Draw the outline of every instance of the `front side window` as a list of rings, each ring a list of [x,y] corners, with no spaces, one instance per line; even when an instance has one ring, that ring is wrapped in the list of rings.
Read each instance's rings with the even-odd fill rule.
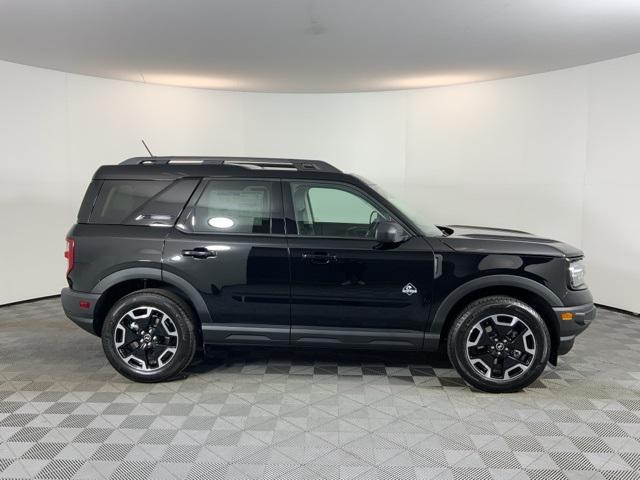
[[[376,225],[379,220],[388,219],[388,216],[375,206],[368,200],[350,188],[332,184],[327,184],[292,182],[290,185],[295,219],[299,235],[308,236],[374,238]]]
[[[273,182],[246,180],[210,180],[207,184],[201,196],[196,205],[192,219],[194,232],[211,233],[266,234],[270,233],[270,223],[272,206]]]
[[[425,235],[439,237],[443,236],[443,230],[432,223],[430,221],[425,215],[423,211],[417,210],[411,207],[401,199],[392,196],[379,186],[359,175],[354,175],[357,177],[389,202],[395,206],[398,210],[418,227],[420,228]]]

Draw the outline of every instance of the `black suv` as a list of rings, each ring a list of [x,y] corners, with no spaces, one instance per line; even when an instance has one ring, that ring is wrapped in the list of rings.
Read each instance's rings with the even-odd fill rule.
[[[492,392],[514,391],[532,383],[550,362],[571,349],[575,338],[596,315],[592,297],[584,283],[583,252],[566,244],[517,231],[453,225],[436,227],[391,199],[376,186],[357,176],[349,175],[322,161],[205,157],[150,157],[133,159],[98,169],[82,202],[77,221],[67,238],[68,287],[61,292],[65,314],[83,329],[102,337],[104,352],[115,369],[130,379],[146,382],[163,381],[179,374],[208,345],[269,345],[428,351],[445,350],[462,377],[475,387]]]

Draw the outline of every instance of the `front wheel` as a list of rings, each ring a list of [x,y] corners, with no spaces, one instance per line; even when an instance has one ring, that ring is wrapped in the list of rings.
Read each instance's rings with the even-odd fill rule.
[[[109,311],[102,328],[102,341],[104,352],[112,366],[120,373],[129,379],[140,382],[156,382],[168,380],[176,376],[190,364],[196,351],[196,334],[193,321],[190,317],[190,310],[186,304],[170,293],[157,290],[148,289],[132,293],[118,300]]]
[[[543,371],[549,359],[551,342],[548,328],[539,314],[527,304],[514,298],[502,296],[490,296],[472,302],[461,311],[450,330],[448,340],[448,354],[451,362],[463,378],[470,384],[481,390],[498,393],[517,391],[529,385],[538,378]]]

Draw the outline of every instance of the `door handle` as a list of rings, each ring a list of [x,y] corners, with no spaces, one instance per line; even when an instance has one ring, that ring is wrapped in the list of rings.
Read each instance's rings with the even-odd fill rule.
[[[328,252],[305,252],[301,255],[303,259],[317,264],[326,264],[337,261],[337,256],[333,255]]]
[[[198,259],[205,259],[209,258],[216,257],[217,253],[215,251],[211,251],[203,247],[197,247],[189,251],[188,249],[182,250],[182,255],[185,257],[190,257]]]

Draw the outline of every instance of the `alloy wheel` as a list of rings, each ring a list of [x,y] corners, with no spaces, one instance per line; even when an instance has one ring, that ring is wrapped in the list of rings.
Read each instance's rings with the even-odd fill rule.
[[[167,314],[155,307],[147,306],[141,306],[128,311],[118,320],[114,333],[114,344],[121,359],[131,367],[139,371],[146,372],[156,371],[168,364],[174,357],[179,344],[178,333],[175,323]]]
[[[484,318],[475,323],[469,331],[466,340],[466,349],[467,360],[476,372],[489,379],[496,380],[513,380],[523,375],[531,366],[536,353],[536,342],[532,331],[523,320],[513,315],[501,314],[496,314]]]

